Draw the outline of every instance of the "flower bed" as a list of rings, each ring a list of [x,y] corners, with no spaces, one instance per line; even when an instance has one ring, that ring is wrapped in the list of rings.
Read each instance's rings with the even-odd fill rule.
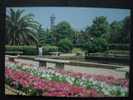
[[[99,96],[99,95],[96,91],[95,89],[86,89],[81,87],[77,87],[67,83],[57,83],[59,82],[45,80],[38,77],[36,77],[26,72],[21,71],[17,71],[11,68],[6,68],[5,71],[6,79],[6,83],[13,87],[17,89],[25,92],[26,94],[31,95],[35,95],[40,96],[38,95],[49,96]]]
[[[117,79],[113,77],[109,76],[110,77],[105,76],[95,75],[91,75],[82,73],[78,73],[70,72],[62,70],[55,70],[43,68],[37,68],[31,67],[28,65],[20,64],[8,63],[10,64],[6,64],[6,66],[14,69],[15,70],[21,70],[29,73],[33,75],[33,76],[37,76],[43,79],[52,80],[59,82],[66,83],[70,83],[72,85],[82,87],[89,89],[91,88],[92,89],[96,89],[97,92],[105,94],[103,95],[105,96],[127,96],[128,90],[128,80],[124,79]]]

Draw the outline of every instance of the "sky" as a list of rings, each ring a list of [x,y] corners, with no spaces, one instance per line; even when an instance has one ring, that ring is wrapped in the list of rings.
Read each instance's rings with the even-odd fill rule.
[[[123,19],[125,18],[123,17],[130,16],[130,10],[126,9],[120,9],[104,8],[94,8],[90,7],[92,8],[74,7],[22,7],[16,8],[16,7],[13,9],[25,9],[25,14],[26,14],[30,13],[34,15],[34,19],[38,21],[42,26],[42,27],[46,29],[49,28],[50,28],[50,17],[53,13],[54,14],[56,18],[55,20],[55,24],[57,24],[62,21],[66,21],[70,23],[73,29],[78,30],[85,29],[87,25],[91,25],[92,23],[92,22],[96,16],[106,16],[109,23],[110,23],[115,20],[118,21],[122,20]],[[9,10],[9,8],[6,9]]]

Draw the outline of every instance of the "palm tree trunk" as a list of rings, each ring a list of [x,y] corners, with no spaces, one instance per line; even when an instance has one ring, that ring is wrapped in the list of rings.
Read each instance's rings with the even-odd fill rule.
[[[37,42],[36,45],[36,54],[37,56],[39,51],[38,50],[39,46]]]

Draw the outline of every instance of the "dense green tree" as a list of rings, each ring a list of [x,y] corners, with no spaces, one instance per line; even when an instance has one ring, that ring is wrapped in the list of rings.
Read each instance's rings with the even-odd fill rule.
[[[123,30],[122,34],[123,38],[122,37],[123,41],[122,39],[123,43],[129,43],[130,41],[131,27],[131,21],[130,16],[128,16],[124,18],[122,22],[123,22],[123,29],[121,30]]]
[[[72,39],[73,33],[74,33],[72,28],[70,24],[68,22],[64,21],[63,21],[59,23],[55,26],[55,27],[53,31],[53,34],[56,39],[55,38],[56,42],[59,42],[61,38],[62,39],[67,38]]]
[[[80,40],[80,37],[81,33],[77,31],[74,31],[72,41],[75,46],[78,44],[79,44]]]
[[[88,33],[93,37],[99,37],[103,35],[103,34],[107,34],[109,31],[109,25],[106,17],[102,16],[98,16],[100,17],[96,17],[93,21],[92,25],[86,28],[86,33]]]
[[[126,17],[121,21],[117,22],[119,21],[113,21],[110,26],[110,28],[111,28],[109,37],[110,39],[110,43],[129,43],[130,37],[130,21],[131,23],[130,18],[129,16],[127,17]]]
[[[6,39],[8,44],[12,45],[27,44],[33,44],[38,42],[37,35],[36,26],[37,28],[38,24],[37,22],[33,20],[33,15],[31,14],[24,14],[24,10],[18,10],[20,9],[16,10],[11,9],[9,10],[8,11],[6,15],[6,34],[7,32],[6,36],[8,38]]]
[[[47,41],[47,37],[48,39],[46,31],[43,29],[41,25],[40,24],[37,30],[38,34],[38,45],[41,46],[45,45]]]
[[[113,21],[110,25],[110,32],[109,39],[110,37],[109,42],[112,43],[119,43],[121,39],[122,35],[121,37],[122,33],[122,28],[123,24],[120,20],[120,22],[116,21]]]
[[[60,39],[58,38],[58,34],[56,32],[52,31],[49,30],[46,35],[47,39],[47,43],[51,45],[56,45],[57,46]]]
[[[39,46],[43,46],[47,45],[52,46],[58,46],[60,51],[63,52],[71,52],[71,51],[73,47],[77,47],[83,49],[88,53],[93,52],[104,52],[108,47],[108,43],[112,44],[113,43],[129,43],[130,37],[130,28],[131,20],[129,16],[125,17],[122,21],[113,21],[110,25],[108,22],[106,17],[102,16],[97,17],[93,20],[92,25],[86,27],[86,29],[80,31],[80,32],[76,30],[73,30],[71,26],[68,22],[64,21],[61,22],[56,25],[55,26],[53,29],[49,29],[45,30],[39,23],[34,20],[33,19],[34,16],[31,14],[26,14],[25,15],[24,10],[19,10],[9,9],[6,15],[6,31],[7,43],[13,45],[23,45],[28,44],[26,45],[34,44],[38,44]]]
[[[72,45],[73,47],[72,41],[67,38],[63,39],[61,39],[58,44],[59,50],[62,52],[70,52],[72,49]]]
[[[84,46],[82,46],[84,50],[88,53],[102,52],[106,51],[108,48],[108,44],[106,39],[101,37],[96,37],[98,38],[91,38],[86,41],[83,45]]]

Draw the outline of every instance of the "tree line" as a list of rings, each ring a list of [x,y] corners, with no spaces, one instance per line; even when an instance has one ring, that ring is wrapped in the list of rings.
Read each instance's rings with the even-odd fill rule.
[[[74,47],[80,48],[87,51],[88,52],[93,52],[104,51],[108,49],[108,44],[118,43],[119,44],[128,44],[130,41],[130,27],[131,21],[130,16],[126,16],[123,20],[119,21],[114,20],[113,22],[109,23],[106,16],[99,16],[94,18],[91,25],[86,26],[86,28],[82,30],[78,31],[74,29],[73,28],[70,24],[70,23],[66,21],[62,21],[56,25],[51,29],[45,29],[41,27],[43,26],[34,19],[34,15],[30,14],[25,14],[25,10],[17,10],[11,9],[7,12],[6,17],[6,44],[11,45],[33,45],[44,46],[46,45],[57,46],[61,52],[70,52]]]

